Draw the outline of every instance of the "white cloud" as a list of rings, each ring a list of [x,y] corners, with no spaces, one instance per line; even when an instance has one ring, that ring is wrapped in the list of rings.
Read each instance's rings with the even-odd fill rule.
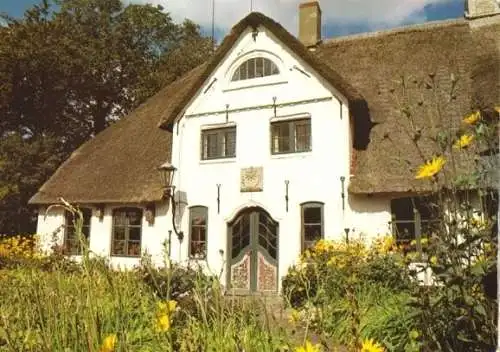
[[[324,23],[349,24],[364,24],[371,28],[381,28],[395,26],[404,22],[418,22],[423,20],[419,17],[425,6],[451,2],[459,0],[320,0]],[[300,0],[215,0],[215,23],[217,27],[226,30],[230,28],[250,12],[250,3],[253,1],[253,10],[261,12],[279,22],[293,34],[297,34],[298,20],[298,8]],[[131,2],[160,4],[178,21],[188,18],[204,27],[211,28],[212,6],[212,0],[127,0]]]

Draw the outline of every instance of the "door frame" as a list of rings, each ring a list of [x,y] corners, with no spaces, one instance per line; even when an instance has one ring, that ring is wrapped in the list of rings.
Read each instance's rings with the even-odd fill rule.
[[[276,295],[279,291],[279,276],[280,242],[280,223],[272,217],[268,211],[260,206],[249,206],[238,211],[226,224],[226,291],[236,295]],[[231,285],[232,245],[232,226],[239,217],[246,213],[252,214],[259,211],[264,212],[276,225],[276,290],[270,291],[258,291],[256,287],[252,287],[252,280],[257,284],[258,276],[258,255],[253,256],[251,253],[250,264],[249,290],[243,289],[233,289]],[[252,252],[258,249],[258,227],[254,235],[251,231],[252,225],[250,222],[250,247]]]

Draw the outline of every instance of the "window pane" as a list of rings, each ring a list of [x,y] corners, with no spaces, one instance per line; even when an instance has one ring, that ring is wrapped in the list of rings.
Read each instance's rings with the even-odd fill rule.
[[[308,206],[304,207],[304,214],[303,216],[305,225],[306,224],[321,224],[322,222],[322,214],[321,207],[317,206],[313,207],[311,206],[307,207]]]
[[[308,249],[313,247],[315,245],[316,241],[304,241],[303,249],[304,251]]]
[[[190,256],[197,259],[204,259],[206,256],[206,243],[204,242],[193,242],[191,243],[190,252]]]
[[[195,226],[199,226],[206,225],[206,219],[204,215],[199,213],[197,214],[193,214],[192,219],[192,225]]]
[[[92,215],[92,210],[87,208],[86,209],[82,209],[83,221],[83,226],[90,226],[91,219]]]
[[[205,207],[194,207],[190,209],[191,226],[190,231],[190,256],[197,259],[201,259],[205,258],[206,252],[206,237],[207,227],[208,209]]]
[[[240,80],[246,80],[248,77],[248,62],[244,62],[240,67]]]
[[[224,146],[226,147],[225,154],[226,157],[231,157],[235,156],[236,142],[236,132],[235,130],[233,131],[228,131],[225,136],[226,145]]]
[[[240,71],[241,65],[234,73],[232,78],[231,81],[236,81],[240,80]]]
[[[218,156],[218,147],[217,143],[218,141],[217,134],[211,133],[206,135],[207,153],[207,159],[219,157]]]
[[[272,62],[270,60],[266,59],[264,59],[264,76],[270,76],[272,71],[271,66],[272,66]]]
[[[121,226],[125,226],[127,223],[126,211],[116,211],[114,212],[113,221],[114,225]]]
[[[264,59],[262,58],[256,58],[256,72],[255,76],[258,77],[263,77],[264,75]]]
[[[125,240],[125,227],[121,226],[115,226],[113,230],[113,239],[116,240]]]
[[[307,241],[316,241],[321,239],[322,237],[322,226],[320,225],[304,225],[304,240]]]
[[[86,226],[82,228],[82,233],[85,239],[87,239],[87,242],[90,238],[90,226]]]
[[[272,61],[271,64],[271,75],[275,75],[279,74],[279,70],[277,66]]]
[[[308,120],[304,121],[296,122],[295,126],[296,142],[296,151],[299,152],[306,151],[310,150],[310,120]]]
[[[130,227],[129,230],[129,240],[138,241],[142,240],[141,239],[141,228],[139,227]]]
[[[129,220],[129,224],[133,226],[140,226],[141,224],[142,216],[142,212],[137,210],[131,210],[127,213]]]
[[[255,63],[256,59],[251,59],[247,61],[248,63],[248,75],[247,79],[251,79],[255,78],[256,74],[256,72]]]
[[[280,123],[274,123],[272,126],[273,151],[274,153],[289,152],[291,148],[290,137],[290,122],[282,122]]]
[[[128,244],[128,251],[127,255],[132,256],[140,256],[140,242],[134,241],[129,241]]]
[[[391,211],[394,216],[395,216],[396,220],[409,220],[413,221],[414,219],[413,207],[412,203],[411,198],[403,198],[401,199],[395,199],[391,201]]]
[[[112,254],[115,255],[124,255],[126,254],[125,249],[125,241],[119,241],[115,240],[112,244]]]

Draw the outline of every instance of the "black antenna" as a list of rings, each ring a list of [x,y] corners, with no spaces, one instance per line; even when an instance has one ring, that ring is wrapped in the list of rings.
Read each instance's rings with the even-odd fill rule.
[[[215,51],[215,0],[212,0],[212,49],[214,53]]]

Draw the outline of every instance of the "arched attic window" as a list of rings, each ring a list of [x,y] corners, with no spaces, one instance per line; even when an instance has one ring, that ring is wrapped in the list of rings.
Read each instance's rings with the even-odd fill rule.
[[[233,75],[231,80],[232,82],[275,75],[277,75],[280,73],[278,67],[274,62],[269,59],[262,57],[255,57],[257,58],[252,58],[242,63],[236,70]]]

